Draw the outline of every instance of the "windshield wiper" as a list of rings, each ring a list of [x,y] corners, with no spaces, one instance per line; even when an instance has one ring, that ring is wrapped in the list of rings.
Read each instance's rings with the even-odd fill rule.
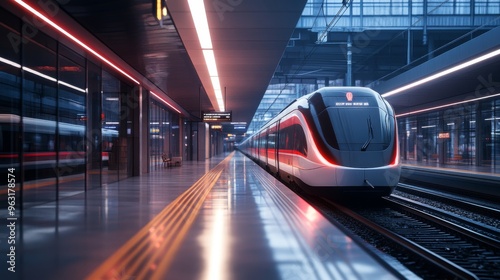
[[[373,130],[371,122],[371,117],[367,119],[368,128],[369,136],[369,137],[362,147],[361,146],[361,151],[366,151],[367,148],[371,142],[373,138]]]

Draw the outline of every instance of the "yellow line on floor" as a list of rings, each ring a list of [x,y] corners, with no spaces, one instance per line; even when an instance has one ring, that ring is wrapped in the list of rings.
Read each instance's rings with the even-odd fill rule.
[[[177,251],[194,221],[206,198],[217,181],[228,162],[234,153],[232,153],[220,163],[201,178],[187,190],[167,206],[134,236],[105,261],[87,277],[88,280],[105,279],[117,279],[131,277],[135,279],[161,279],[165,274]]]

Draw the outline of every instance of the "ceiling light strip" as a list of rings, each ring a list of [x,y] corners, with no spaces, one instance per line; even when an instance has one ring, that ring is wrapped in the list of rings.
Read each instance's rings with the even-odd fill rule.
[[[38,76],[43,78],[57,83],[68,87],[86,94],[86,90],[77,87],[68,83],[61,81],[49,76],[37,71],[27,67],[23,66],[20,65],[14,62],[1,57],[0,58],[0,62],[7,64],[31,73]]]
[[[53,82],[57,82],[57,79],[54,78],[37,71],[27,67],[23,66],[22,65],[22,70],[26,71],[43,78]]]
[[[445,108],[458,105],[472,102],[481,100],[495,97],[500,96],[500,92],[496,94],[490,95],[467,100],[442,105],[428,108],[400,114],[396,115],[396,117],[400,117],[410,115],[416,114],[429,111]]]
[[[0,62],[2,62],[6,64],[10,65],[17,68],[21,68],[21,65],[12,61],[5,59],[1,57],[0,58]]]
[[[225,111],[224,101],[223,100],[219,77],[212,43],[210,34],[210,30],[207,19],[205,6],[203,0],[188,0],[189,6],[196,30],[205,61],[207,67],[214,91],[215,97],[220,111]]]
[[[215,60],[214,51],[211,49],[203,49],[203,53],[204,57],[209,73],[210,76],[213,77],[218,77],[218,73]]]
[[[189,5],[191,13],[195,26],[202,49],[213,49],[212,44],[206,12],[204,2],[203,0],[188,0]]]
[[[481,56],[471,60],[465,62],[430,76],[409,84],[386,93],[382,94],[382,97],[388,97],[395,94],[400,93],[404,91],[409,89],[431,81],[444,76],[455,72],[478,63],[496,56],[500,54],[500,49],[496,49],[498,50],[493,51]]]
[[[131,80],[137,84],[140,84],[140,82],[132,77],[132,76],[128,74],[123,70],[114,64],[97,52],[78,39],[61,27],[52,21],[32,7],[23,1],[21,0],[15,0],[18,4],[44,21],[60,32],[73,41],[85,49],[93,54],[107,64],[118,71]]]
[[[63,85],[70,88],[78,91],[84,93],[86,93],[86,90],[80,88],[65,82],[58,80],[58,84]]]
[[[182,113],[171,104],[158,95],[151,91],[150,90],[150,94],[151,94],[167,105],[174,110],[180,114]]]

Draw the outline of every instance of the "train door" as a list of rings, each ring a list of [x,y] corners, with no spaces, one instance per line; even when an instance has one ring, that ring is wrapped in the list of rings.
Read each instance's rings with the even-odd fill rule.
[[[280,145],[280,132],[281,121],[279,120],[276,124],[276,129],[275,136],[276,134],[275,141],[275,147],[276,147],[275,152],[276,158],[275,156],[276,170],[277,175],[279,173],[280,165],[279,147]]]
[[[278,154],[280,163],[279,164],[279,174],[282,180],[289,182],[293,181],[292,177],[293,175],[293,164],[295,157],[293,149],[294,145],[294,125],[293,127],[294,120],[293,116],[280,121],[279,128],[279,135]]]
[[[266,135],[267,131],[263,131],[259,134],[258,139],[258,143],[259,149],[258,147],[259,163],[260,165],[265,168],[267,160],[266,159],[267,154]]]
[[[267,143],[268,147],[267,152],[268,165],[269,171],[274,174],[277,172],[277,148],[276,150],[278,134],[277,133],[277,123],[274,123],[269,127],[267,135]]]

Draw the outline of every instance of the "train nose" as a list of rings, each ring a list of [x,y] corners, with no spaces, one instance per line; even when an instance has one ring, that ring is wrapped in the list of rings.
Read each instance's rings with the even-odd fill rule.
[[[388,166],[383,168],[377,168],[376,170],[370,169],[366,169],[364,172],[364,182],[365,186],[369,186],[373,188],[377,186],[388,186],[392,187],[396,186],[399,181],[399,166],[392,167]]]

